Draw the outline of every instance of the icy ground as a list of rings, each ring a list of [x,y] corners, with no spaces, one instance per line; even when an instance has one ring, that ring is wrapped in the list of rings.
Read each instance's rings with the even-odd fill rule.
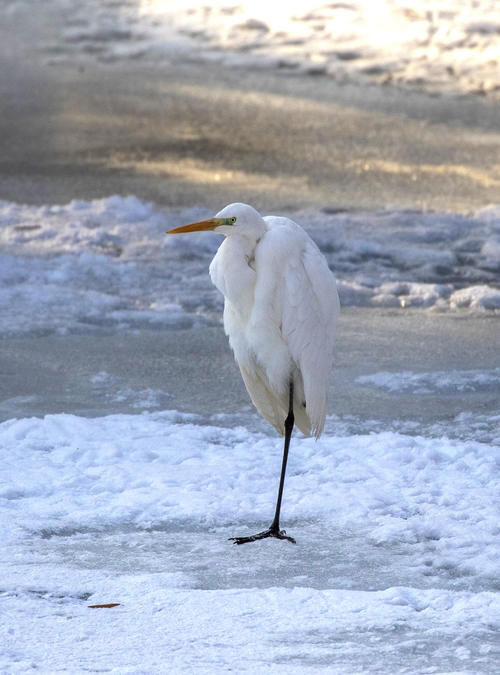
[[[251,410],[220,329],[221,301],[209,283],[207,265],[220,240],[211,234],[164,238],[167,228],[209,215],[205,208],[165,212],[134,197],[40,207],[0,203],[0,464],[0,672],[176,672],[496,673],[500,656],[498,469],[500,464],[498,333],[500,232],[499,207],[489,206],[470,216],[402,211],[325,213],[310,210],[292,214],[314,236],[337,275],[345,309],[339,330],[339,352],[325,434],[319,441],[294,436],[283,505],[283,523],[298,545],[272,541],[236,548],[227,538],[266,526],[272,513],[281,458],[281,439]],[[90,604],[120,603],[114,608],[90,609]]]
[[[266,524],[274,497],[281,450],[275,437],[245,429],[196,424],[196,419],[167,413],[87,419],[64,415],[8,421],[0,425],[0,438],[9,479],[1,486],[3,540],[0,669],[4,672],[96,672],[251,672],[492,673],[499,654],[500,606],[498,591],[499,528],[498,523],[498,448],[483,443],[413,436],[390,432],[295,440],[286,493],[287,526],[299,540],[296,546],[268,540],[252,548],[232,546],[226,539]],[[88,609],[89,604],[121,603],[113,609]]]
[[[177,212],[163,212],[135,197],[114,197],[90,202],[74,201],[64,206],[27,206],[0,201],[0,283],[1,335],[18,336],[29,334],[95,332],[146,326],[186,328],[218,322],[223,300],[207,280],[207,267],[222,238],[209,233],[165,239],[164,232],[171,227],[213,215],[205,209],[195,208]],[[470,216],[385,210],[377,213],[329,213],[307,210],[291,215],[308,230],[324,252],[337,277],[342,305],[443,310],[500,311],[500,206],[489,206]]]
[[[306,0],[290,0],[286,3],[245,0],[236,3],[220,0],[204,3],[187,0],[91,0],[76,4],[70,0],[51,0],[64,17],[64,29],[59,40],[43,45],[48,61],[55,64],[69,58],[93,57],[106,62],[124,59],[157,59],[181,56],[194,60],[216,60],[228,65],[280,68],[284,73],[302,73],[335,77],[339,81],[349,80],[404,85],[436,92],[473,93],[496,96],[500,93],[500,14],[497,0],[422,0],[415,4],[400,0],[355,0],[331,3]],[[27,7],[32,0],[6,0],[9,11]]]

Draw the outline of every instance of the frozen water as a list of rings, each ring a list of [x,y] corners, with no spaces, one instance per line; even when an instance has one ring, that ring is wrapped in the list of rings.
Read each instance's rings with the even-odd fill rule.
[[[147,0],[111,1],[89,0],[76,6],[68,0],[57,0],[54,4],[65,18],[60,39],[56,42],[49,41],[43,48],[49,63],[55,64],[72,59],[96,58],[107,63],[127,59],[184,59],[221,62],[228,66],[247,66],[253,68],[278,68],[281,72],[331,76],[342,82],[348,80],[403,85],[441,92],[468,93],[497,96],[499,91],[500,27],[496,3],[489,0],[478,0],[472,4],[463,0],[422,0],[415,8],[400,0],[384,0],[375,4],[369,0],[330,3],[295,0],[283,5],[247,0],[235,4],[224,0],[215,0],[209,5],[187,0]],[[12,11],[29,8],[30,0],[8,0],[8,8]]]
[[[403,391],[415,394],[426,394],[438,391],[443,395],[450,394],[458,394],[469,391],[500,391],[500,367],[486,371],[435,371],[431,373],[415,373],[408,371],[391,373],[387,372],[381,372],[370,375],[359,376],[356,380],[358,383],[381,388],[392,392],[397,391]]]
[[[297,540],[296,546],[270,540],[246,547],[232,546],[227,537],[256,531],[270,523],[281,457],[281,442],[251,408],[220,327],[221,300],[208,281],[207,266],[220,241],[212,235],[164,238],[165,229],[211,215],[205,208],[161,209],[134,196],[40,206],[0,202],[0,563],[0,672],[103,672],[408,673],[494,673],[500,660],[498,481],[500,437],[499,393],[500,209],[495,203],[468,215],[389,209],[374,213],[310,209],[288,214],[305,226],[322,249],[338,278],[343,305],[325,434],[319,442],[294,436],[285,491],[282,523]],[[199,4],[129,0],[52,1],[46,22],[61,14],[42,49],[46,62],[85,68],[97,61],[143,59],[206,60],[366,82],[396,82],[438,91],[498,94],[499,34],[495,2],[425,2],[412,9],[396,0],[311,5],[299,0],[278,7],[277,3]],[[494,164],[490,172],[450,164],[445,172],[491,186],[499,183]],[[355,171],[412,172],[410,167],[375,158],[352,166]],[[22,14],[34,7],[32,0],[4,0],[4,12]],[[443,166],[420,163],[420,173],[433,176]],[[120,603],[112,609],[88,609],[101,603]]]
[[[67,415],[7,421],[0,426],[0,441],[7,451],[8,481],[0,486],[0,497],[4,500],[3,525],[4,540],[23,545],[23,531],[44,538],[103,531],[109,528],[166,531],[220,527],[246,529],[246,522],[265,521],[273,501],[281,455],[281,440],[243,428],[195,424],[173,413],[152,413],[136,416],[110,416],[88,419]],[[413,553],[412,578],[437,576],[447,586],[463,587],[461,577],[473,576],[492,588],[496,583],[496,563],[499,553],[496,494],[496,468],[500,459],[499,449],[472,441],[420,437],[382,431],[370,435],[334,436],[318,441],[297,437],[287,481],[286,512],[291,523],[322,523],[321,529],[342,528],[355,536],[361,525],[362,536],[378,545],[396,545]],[[324,584],[319,567],[313,585]],[[393,586],[410,580],[394,578]],[[381,587],[374,579],[369,587]]]
[[[154,328],[187,328],[217,321],[222,299],[207,281],[206,269],[221,239],[206,232],[188,237],[164,237],[167,228],[206,217],[210,214],[200,207],[177,212],[161,211],[137,198],[116,196],[90,202],[74,201],[64,206],[27,206],[0,201],[0,305],[4,319],[0,327],[2,335],[102,332],[112,329],[129,330],[145,325]],[[308,230],[326,256],[337,277],[342,305],[441,309],[500,310],[500,260],[497,253],[500,234],[500,208],[491,206],[469,217],[459,215],[395,211],[331,214],[310,210],[289,214]]]
[[[391,673],[421,670],[431,654],[434,665],[458,663],[475,672],[488,672],[495,657],[500,619],[497,568],[499,553],[497,494],[498,449],[481,443],[424,438],[389,432],[352,436],[332,436],[319,441],[296,438],[290,464],[285,506],[287,525],[299,541],[295,548],[268,541],[255,549],[232,547],[226,538],[267,522],[282,451],[278,439],[245,429],[193,424],[189,418],[156,413],[89,419],[66,415],[10,421],[0,425],[0,443],[8,456],[9,479],[0,489],[6,558],[2,564],[2,627],[9,639],[0,652],[0,663],[20,673],[34,663],[44,671],[109,667],[157,671],[174,650],[177,670],[198,669],[202,672],[239,661],[242,653],[249,659],[243,670],[258,672],[265,664],[278,672],[285,662],[305,673],[311,665],[347,672],[382,672],[390,663]],[[86,606],[109,602],[121,603],[103,623]],[[369,665],[364,645],[378,657]],[[124,630],[131,639],[118,639]],[[261,650],[245,651],[260,643]]]
[[[272,514],[281,459],[281,441],[251,409],[220,329],[221,300],[208,280],[208,264],[221,239],[210,234],[165,238],[165,229],[210,215],[206,209],[161,210],[132,196],[40,207],[0,203],[0,417],[0,524],[3,542],[0,560],[0,670],[4,672],[163,671],[211,673],[219,671],[308,673],[314,671],[346,673],[493,672],[498,660],[500,632],[498,490],[500,442],[498,343],[499,209],[494,205],[469,216],[392,210],[370,213],[328,213],[311,209],[289,214],[310,231],[336,273],[345,309],[339,331],[337,364],[324,436],[318,442],[295,435],[289,460],[282,523],[297,540],[296,546],[270,540],[246,547],[234,547],[227,538],[265,528]],[[120,603],[112,609],[88,609],[103,603]]]

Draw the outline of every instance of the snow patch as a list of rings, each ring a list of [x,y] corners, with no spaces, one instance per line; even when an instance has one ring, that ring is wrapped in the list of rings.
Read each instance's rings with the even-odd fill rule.
[[[497,96],[500,89],[500,23],[494,19],[496,6],[487,0],[470,3],[454,0],[441,1],[438,6],[431,0],[424,0],[413,8],[402,0],[384,0],[375,4],[369,0],[357,0],[329,4],[295,0],[283,5],[245,0],[235,4],[220,0],[205,5],[189,0],[142,0],[138,3],[103,3],[97,0],[87,0],[76,7],[68,0],[58,0],[58,4],[68,17],[61,42],[44,46],[50,63],[91,57],[106,62],[128,59],[184,59],[221,62],[229,66],[277,68],[282,72],[330,76],[341,82],[355,81],[402,85],[440,92],[469,93]],[[27,0],[16,0],[20,7]]]
[[[222,238],[211,233],[165,237],[165,232],[172,227],[208,217],[212,213],[200,207],[177,211],[161,210],[132,196],[114,196],[89,202],[74,200],[66,205],[30,206],[0,201],[0,309],[3,319],[0,329],[2,335],[97,333],[113,330],[134,330],[140,327],[173,329],[190,327],[220,319],[221,297],[208,281],[208,265]],[[313,208],[287,214],[304,226],[323,251],[337,278],[342,305],[470,311],[496,311],[500,310],[499,260],[500,220],[497,207],[490,206],[469,217],[400,210],[330,214]]]
[[[356,382],[362,385],[370,386],[392,392],[402,392],[416,394],[453,394],[467,392],[477,392],[500,391],[500,367],[489,371],[472,370],[466,371],[438,371],[422,373],[415,373],[411,371],[395,372],[381,372],[357,377]]]
[[[0,425],[0,441],[9,465],[9,476],[0,485],[2,530],[6,541],[22,541],[27,531],[36,538],[48,532],[98,530],[112,527],[161,528],[187,519],[205,528],[257,520],[265,521],[273,503],[281,455],[281,440],[243,429],[196,425],[184,420],[177,412],[136,415],[116,415],[89,420],[71,415],[49,415],[42,419],[11,420]],[[495,576],[500,547],[496,509],[496,462],[500,461],[499,449],[474,442],[382,432],[364,436],[331,437],[318,440],[296,437],[287,480],[287,520],[319,519],[338,527],[367,527],[367,536],[380,544],[396,542],[417,547],[421,552],[420,565],[424,566],[427,543],[433,541],[434,574],[447,561],[457,573]]]

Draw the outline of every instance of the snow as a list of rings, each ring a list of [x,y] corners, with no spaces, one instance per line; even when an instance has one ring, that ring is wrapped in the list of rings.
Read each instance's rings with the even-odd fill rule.
[[[210,233],[165,238],[167,228],[213,215],[201,206],[180,211],[162,210],[133,196],[116,196],[92,201],[73,201],[65,205],[32,206],[0,201],[0,307],[4,320],[0,327],[0,335],[102,333],[113,329],[130,330],[146,325],[152,328],[186,328],[220,322],[221,297],[207,280],[207,267],[222,238]],[[337,277],[342,305],[408,308],[448,311],[497,312],[500,308],[498,241],[500,236],[500,208],[493,205],[468,216],[391,209],[374,213],[354,212],[331,214],[311,209],[288,214],[307,229],[325,254]]]
[[[500,368],[486,371],[436,371],[424,373],[415,373],[410,371],[398,372],[380,372],[369,375],[359,376],[356,380],[359,384],[371,386],[393,392],[403,391],[415,394],[425,394],[438,392],[442,395],[460,393],[470,391],[476,392],[481,391],[496,391],[500,389]]]
[[[454,308],[460,308],[467,307],[471,308],[500,309],[500,295],[497,290],[484,285],[478,285],[456,291],[450,296],[450,305]]]
[[[192,416],[161,412],[86,419],[67,414],[8,421],[0,425],[0,442],[8,466],[0,491],[3,548],[0,626],[6,639],[0,648],[0,668],[6,672],[48,672],[116,669],[120,672],[161,672],[167,663],[176,672],[211,672],[236,665],[244,672],[310,672],[309,668],[339,672],[424,672],[430,653],[434,663],[456,663],[458,672],[491,672],[500,626],[500,600],[494,590],[500,553],[497,504],[499,449],[482,443],[384,432],[353,436],[329,435],[318,442],[296,436],[284,504],[288,528],[299,539],[296,547],[268,541],[253,550],[232,546],[226,537],[268,520],[281,456],[281,440],[265,434],[193,422]],[[119,602],[114,609],[91,610],[88,605]],[[329,536],[345,543],[335,554],[328,545]]]
[[[500,23],[496,0],[439,0],[425,0],[411,6],[402,0],[356,0],[334,3],[293,0],[285,4],[246,0],[237,3],[215,0],[208,5],[188,0],[137,0],[133,2],[105,2],[87,0],[76,7],[68,0],[56,0],[66,23],[58,43],[50,42],[43,46],[49,63],[56,64],[69,59],[96,58],[106,63],[127,59],[168,59],[183,58],[198,61],[218,61],[229,67],[276,68],[285,74],[296,73],[334,77],[340,82],[355,81],[400,85],[421,88],[434,92],[469,93],[497,96],[500,90]],[[25,6],[30,0],[10,0],[10,10]]]
[[[327,418],[325,433],[319,441],[295,435],[289,462],[281,522],[297,540],[297,545],[268,540],[255,547],[235,547],[227,538],[259,531],[270,522],[281,461],[281,440],[247,408],[230,413],[177,412],[170,388],[133,381],[105,359],[76,373],[82,388],[74,393],[75,401],[96,400],[91,419],[68,413],[6,419],[0,426],[0,525],[3,545],[0,560],[0,671],[9,673],[98,671],[149,672],[211,673],[219,671],[308,673],[312,670],[342,673],[491,672],[498,659],[500,604],[498,593],[498,467],[500,463],[500,418],[488,402],[500,384],[500,368],[451,368],[358,372],[354,386],[395,398],[393,419],[372,419],[354,414]],[[0,335],[6,344],[25,337],[35,350],[41,336],[131,336],[137,331],[202,332],[221,322],[221,299],[208,281],[208,265],[221,239],[208,233],[166,238],[166,229],[212,215],[206,209],[162,210],[133,196],[41,206],[0,202]],[[288,214],[310,231],[336,274],[343,304],[428,316],[436,309],[467,321],[493,320],[500,306],[498,280],[499,206],[491,205],[467,216],[400,210],[332,213],[311,209]],[[454,400],[455,417],[398,418],[396,398]],[[3,410],[22,412],[36,396],[3,390]],[[12,366],[6,358],[1,364],[12,382]],[[118,603],[114,608],[90,609],[105,603]],[[123,405],[128,414],[109,414]]]
[[[87,610],[83,601],[78,604],[61,593],[62,598],[27,597],[26,602],[33,618],[28,624],[29,634],[13,632],[12,641],[26,650],[15,672],[29,672],[41,653],[53,665],[54,671],[79,672],[83,663],[85,669],[124,672],[176,672],[210,673],[223,671],[227,662],[237,663],[238,672],[303,673],[315,670],[340,673],[367,672],[366,668],[374,668],[373,672],[384,672],[384,667],[398,666],[393,657],[394,642],[399,641],[406,655],[406,664],[400,672],[411,672],[415,665],[424,668],[430,654],[425,654],[425,644],[435,633],[442,642],[435,655],[438,663],[450,655],[459,672],[484,672],[495,646],[492,636],[497,608],[490,593],[475,598],[468,594],[422,592],[417,599],[410,589],[398,588],[376,593],[329,591],[306,589],[201,591],[173,588],[149,586],[139,577],[126,577],[110,589],[125,599],[125,604],[112,610]],[[464,632],[464,624],[479,634],[482,642],[471,649],[462,645],[459,635]],[[356,643],[356,637],[368,631],[375,637],[361,648]],[[53,620],[43,613],[42,606],[57,607]],[[412,638],[417,637],[417,654],[412,653]],[[43,632],[49,629],[52,639],[47,642]],[[124,644],[119,635],[128,635]],[[338,660],[341,649],[346,655]],[[471,664],[475,670],[463,670]],[[15,656],[18,649],[10,647]]]
[[[170,420],[179,413],[167,412],[131,416],[121,415],[90,419],[61,415],[5,421],[0,427],[1,444],[8,450],[9,481],[0,488],[5,510],[2,530],[6,539],[22,530],[34,534],[105,527],[111,524],[128,524],[140,528],[157,528],[166,522],[192,520],[205,528],[265,518],[273,499],[281,452],[281,441],[271,435],[251,434],[243,427],[231,429]],[[318,441],[297,437],[287,485],[287,511],[289,519],[320,519],[345,528],[359,522],[373,522],[370,534],[380,543],[392,538],[398,526],[398,539],[416,544],[431,531],[436,551],[453,549],[456,569],[473,567],[474,556],[478,561],[474,574],[495,574],[490,562],[495,560],[495,542],[488,539],[496,532],[495,463],[499,458],[498,451],[478,443],[420,437],[394,433],[381,433],[368,436],[335,437]],[[452,530],[461,531],[461,554],[450,536]],[[440,505],[448,506],[437,519]],[[427,490],[432,476],[432,492]]]
[[[94,366],[75,366],[83,388],[73,393],[77,402],[90,396],[97,401],[90,418],[68,413],[25,417],[30,397],[3,390],[2,409],[22,413],[0,424],[0,577],[0,671],[5,673],[91,671],[209,673],[222,671],[287,673],[334,672],[342,673],[491,672],[497,662],[500,625],[498,493],[500,454],[500,416],[486,406],[472,413],[465,398],[454,418],[399,419],[395,402],[393,419],[372,419],[354,414],[328,417],[321,440],[293,436],[281,521],[298,544],[269,540],[245,547],[233,546],[228,537],[254,533],[270,523],[281,461],[281,440],[245,406],[231,414],[176,411],[168,379],[165,387],[134,381],[105,358]],[[221,323],[221,299],[208,281],[208,265],[221,239],[208,233],[166,238],[166,229],[211,215],[206,209],[162,210],[133,196],[40,207],[0,202],[0,335],[5,345],[26,337],[35,352],[41,336],[130,336],[138,330],[199,333]],[[343,304],[412,311],[425,318],[434,310],[458,315],[464,321],[494,320],[497,310],[500,207],[492,205],[468,216],[396,210],[334,214],[312,209],[289,214],[316,239],[337,276]],[[499,387],[499,368],[435,369],[358,372],[355,387],[394,397],[491,397]],[[13,366],[6,357],[1,364],[8,375]],[[130,414],[109,414],[123,405]],[[90,609],[105,603],[119,603],[112,608]]]
[[[493,399],[500,386],[500,370],[488,355],[495,347],[482,326],[478,363],[441,353],[421,369],[411,360],[395,367],[389,358],[356,370],[348,396],[387,399],[393,417],[372,418],[367,411],[328,417],[323,437],[318,441],[294,435],[281,520],[298,545],[269,540],[238,548],[227,540],[268,526],[274,503],[281,460],[281,441],[245,404],[230,414],[175,410],[174,382],[134,380],[106,350],[94,363],[76,364],[67,380],[48,369],[65,413],[44,415],[45,382],[38,389],[29,365],[48,353],[40,345],[51,337],[76,349],[86,340],[139,334],[200,335],[221,322],[221,299],[208,281],[208,265],[221,239],[209,233],[165,238],[165,230],[212,215],[203,205],[181,210],[161,209],[134,196],[114,195],[104,199],[40,206],[0,202],[0,337],[5,348],[0,365],[0,408],[9,419],[0,424],[0,673],[110,672],[395,673],[493,673],[498,669],[500,642],[498,471],[500,463],[500,418]],[[41,49],[48,64],[131,59],[217,61],[228,67],[276,68],[285,76],[301,74],[333,77],[340,82],[390,83],[437,92],[499,96],[500,34],[496,1],[426,0],[411,8],[400,0],[312,3],[301,0],[279,3],[214,0],[209,6],[185,0],[53,1],[63,23],[57,43],[46,42]],[[286,214],[305,227],[321,248],[337,277],[342,304],[426,322],[443,313],[464,324],[495,326],[500,308],[500,205],[492,204],[467,215],[388,209],[376,212],[334,212],[311,208]],[[10,359],[9,346],[22,344],[34,355],[28,365]],[[15,393],[3,384],[17,382],[12,370],[24,368],[28,386]],[[27,11],[32,0],[6,0],[6,12]],[[82,387],[65,397],[58,388],[74,386],[76,376]],[[478,170],[470,175],[479,182],[492,180]],[[72,405],[93,416],[72,415]],[[446,415],[428,412],[437,402]],[[114,608],[90,609],[104,603],[118,603]],[[155,355],[141,371],[156,367]],[[26,417],[30,404],[40,417]],[[390,162],[372,160],[390,172]],[[125,355],[141,359],[140,348]]]

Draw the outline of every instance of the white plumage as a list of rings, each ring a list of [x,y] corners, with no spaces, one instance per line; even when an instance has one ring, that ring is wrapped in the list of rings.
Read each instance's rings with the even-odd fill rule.
[[[213,218],[173,229],[170,233],[210,230],[224,234],[225,238],[210,266],[210,277],[225,298],[224,313],[224,327],[247,389],[256,408],[285,438],[281,476],[275,515],[270,528],[255,535],[234,538],[235,543],[240,544],[268,537],[296,541],[279,528],[280,511],[290,440],[294,422],[304,434],[319,437],[323,430],[327,407],[328,381],[333,361],[335,328],[339,310],[339,301],[334,277],[319,249],[301,227],[288,218],[272,216],[263,217],[249,205],[237,203],[226,207]]]
[[[288,218],[270,216],[263,218],[253,208],[243,204],[231,204],[216,215],[216,219],[236,215],[236,222],[227,234],[210,266],[210,278],[225,297],[224,326],[247,389],[256,408],[280,433],[284,435],[284,422],[288,412],[289,382],[293,380],[295,423],[304,434],[319,436],[323,429],[327,405],[328,380],[333,360],[335,327],[339,309],[339,301],[334,277],[319,249],[301,227]]]

